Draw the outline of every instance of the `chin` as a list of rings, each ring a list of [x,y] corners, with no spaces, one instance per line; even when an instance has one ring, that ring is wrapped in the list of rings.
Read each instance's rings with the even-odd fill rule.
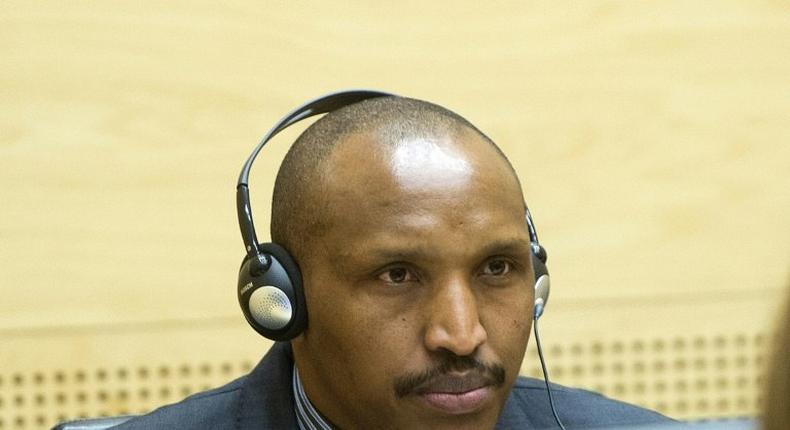
[[[491,398],[476,408],[470,410],[448,411],[431,404],[421,397],[410,399],[411,406],[416,406],[416,414],[414,408],[409,408],[412,416],[406,419],[397,419],[389,424],[389,428],[408,429],[467,429],[482,430],[494,428],[501,410],[504,405],[496,392],[490,392]],[[400,418],[406,418],[402,414]]]
[[[497,414],[479,414],[460,415],[449,417],[444,417],[434,420],[432,420],[428,423],[421,422],[416,425],[405,425],[404,429],[408,428],[433,429],[463,430],[467,429],[472,430],[480,430],[493,429],[497,421]]]

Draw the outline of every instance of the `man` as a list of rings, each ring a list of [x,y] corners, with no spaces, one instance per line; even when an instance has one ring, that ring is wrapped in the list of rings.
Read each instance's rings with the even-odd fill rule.
[[[460,116],[430,103],[398,97],[384,97],[359,102],[328,114],[308,128],[293,145],[278,172],[272,206],[271,238],[292,254],[302,273],[308,314],[308,327],[289,343],[277,342],[251,374],[218,389],[197,395],[121,425],[124,429],[163,428],[260,429],[270,428],[423,429],[549,428],[555,426],[543,382],[518,377],[531,329],[534,299],[534,273],[522,191],[513,167],[491,140]],[[590,393],[554,385],[558,413],[568,428],[656,422],[666,417]]]

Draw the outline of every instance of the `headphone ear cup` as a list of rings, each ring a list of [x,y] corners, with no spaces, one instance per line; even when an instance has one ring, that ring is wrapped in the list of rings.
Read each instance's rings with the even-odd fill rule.
[[[547,304],[550,292],[550,277],[545,263],[533,251],[531,258],[535,275],[535,282],[534,286],[535,292],[535,300],[533,309],[534,315],[533,314],[534,319],[540,318]]]
[[[239,303],[246,320],[258,333],[269,339],[279,341],[289,340],[299,335],[306,328],[307,317],[301,273],[295,261],[283,247],[274,243],[259,244],[259,252],[269,258],[269,268],[253,275],[252,258],[245,258],[240,269],[237,295]]]

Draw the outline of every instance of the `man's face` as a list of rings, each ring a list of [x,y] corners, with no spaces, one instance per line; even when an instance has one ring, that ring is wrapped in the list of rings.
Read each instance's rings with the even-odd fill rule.
[[[294,354],[308,397],[324,415],[342,428],[493,428],[523,360],[531,323],[534,278],[521,190],[503,159],[477,135],[467,131],[460,135],[405,139],[392,149],[373,145],[374,135],[354,135],[337,147],[328,162],[329,174],[320,189],[330,213],[326,214],[326,232],[304,247],[313,249],[300,263],[304,278],[309,322],[305,333],[293,341]]]

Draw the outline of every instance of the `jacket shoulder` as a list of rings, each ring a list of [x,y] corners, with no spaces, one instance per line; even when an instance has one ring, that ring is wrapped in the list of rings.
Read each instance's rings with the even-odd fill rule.
[[[275,428],[280,429],[297,429],[297,424],[293,407],[292,376],[293,362],[290,344],[286,342],[276,342],[252,371],[248,374],[224,386],[196,394],[174,404],[162,407],[148,414],[134,418],[114,428],[118,430],[165,429],[251,430]]]
[[[672,420],[656,412],[644,408],[608,398],[598,393],[582,389],[566,387],[558,384],[551,384],[552,393],[558,416],[565,425],[571,427],[586,427],[624,425],[632,425],[667,422]],[[545,382],[534,378],[519,377],[515,383],[505,408],[506,412],[500,421],[507,428],[528,423],[537,427],[553,425],[554,419],[549,403]]]

